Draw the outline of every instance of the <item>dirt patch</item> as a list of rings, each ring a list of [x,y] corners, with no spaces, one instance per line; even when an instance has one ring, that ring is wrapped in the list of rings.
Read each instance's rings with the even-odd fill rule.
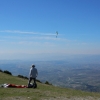
[[[43,100],[100,100],[100,98],[88,97],[78,97],[80,98],[76,97],[68,97],[70,98],[64,97],[58,97],[56,98],[50,98],[40,99]]]

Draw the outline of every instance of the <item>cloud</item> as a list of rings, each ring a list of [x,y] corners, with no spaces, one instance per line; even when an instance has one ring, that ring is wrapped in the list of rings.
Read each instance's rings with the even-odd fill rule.
[[[31,40],[35,40],[33,39],[38,40],[52,40],[57,41],[70,42],[74,40],[65,39],[67,38],[63,37],[62,33],[61,35],[60,33],[56,39],[56,36],[57,35],[56,32],[52,33],[49,33],[35,32],[30,31],[32,32],[25,31],[15,30],[1,30],[0,33],[5,33],[5,34],[3,37],[1,34],[0,38],[7,39],[11,39],[24,40],[29,40],[27,41]],[[10,34],[10,33],[14,33],[12,34]],[[9,33],[8,35],[7,33],[8,33]]]
[[[46,33],[34,32],[30,31],[32,32],[25,31],[13,30],[1,30],[0,33],[4,33],[6,35],[1,35],[0,38],[6,41],[7,41],[11,40],[9,41],[16,39],[14,40],[18,40],[19,42],[19,40],[24,41],[37,41],[41,40],[45,41],[43,40],[50,41],[51,43],[51,39],[53,41],[68,41],[66,42],[70,41],[70,40],[60,37],[61,35],[60,33],[60,36],[56,38],[56,32],[54,33]]]
[[[56,36],[56,33],[46,33],[34,32],[23,31],[15,30],[1,30],[0,33],[14,33],[23,34],[27,34],[40,35],[46,35],[51,36],[49,35],[53,36]]]

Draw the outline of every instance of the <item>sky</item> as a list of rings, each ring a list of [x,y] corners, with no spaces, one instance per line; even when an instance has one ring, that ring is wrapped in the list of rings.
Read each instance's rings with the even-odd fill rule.
[[[100,38],[99,40],[100,34],[100,0],[0,0],[0,59],[6,59],[10,60],[17,59],[21,59],[45,60],[49,60],[64,59],[69,55],[100,55]],[[57,36],[56,31],[58,31],[58,35]]]

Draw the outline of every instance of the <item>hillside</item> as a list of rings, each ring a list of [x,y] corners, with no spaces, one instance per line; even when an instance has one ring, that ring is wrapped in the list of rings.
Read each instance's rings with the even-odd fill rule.
[[[3,70],[9,70],[15,76],[20,74],[21,75],[28,76],[29,72],[29,65],[30,67],[32,63],[36,64],[36,66],[38,70],[39,76],[38,74],[38,79],[42,82],[48,81],[53,84],[53,85],[62,87],[75,89],[84,91],[93,92],[100,92],[100,62],[97,62],[89,60],[89,62],[84,60],[85,58],[77,61],[73,60],[69,60],[61,61],[62,60],[56,61],[24,61],[16,61],[18,60],[9,61],[3,60],[5,61],[0,61],[0,68]],[[98,61],[97,58],[96,61]]]
[[[63,88],[57,87],[54,86],[41,83],[38,83],[37,81],[38,86],[37,89],[29,88],[0,88],[0,100],[100,100],[100,95],[99,93],[85,92],[77,90]],[[21,85],[27,85],[27,81],[26,79],[22,79],[15,76],[13,76],[0,72],[0,84],[9,83]]]

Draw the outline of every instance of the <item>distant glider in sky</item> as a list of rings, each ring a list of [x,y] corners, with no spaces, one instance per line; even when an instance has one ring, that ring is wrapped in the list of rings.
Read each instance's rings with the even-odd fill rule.
[[[56,39],[58,35],[58,31],[56,31]]]

